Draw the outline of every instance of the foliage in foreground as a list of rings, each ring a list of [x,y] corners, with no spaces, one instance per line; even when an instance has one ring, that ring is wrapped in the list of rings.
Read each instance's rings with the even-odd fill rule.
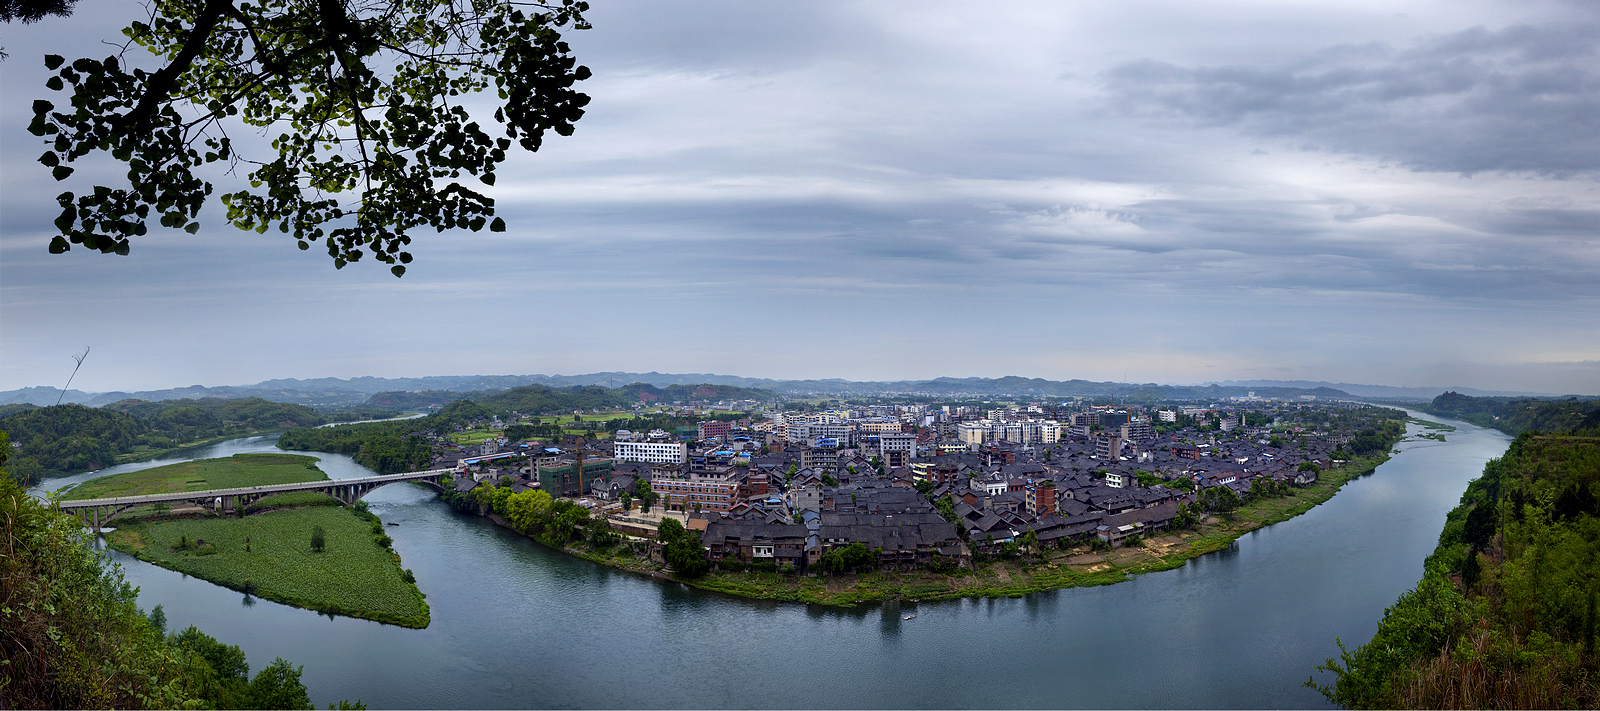
[[[1458,507],[1449,514],[1436,551],[1428,558],[1424,579],[1387,609],[1373,640],[1351,651],[1343,648],[1340,660],[1329,659],[1317,669],[1336,675],[1330,686],[1307,681],[1335,703],[1354,708],[1593,708],[1600,704],[1600,670],[1596,650],[1596,594],[1600,587],[1600,437],[1521,434],[1503,457],[1487,463],[1482,477],[1470,483]]]
[[[136,590],[127,584],[120,570],[92,548],[79,520],[29,495],[7,476],[0,476],[0,671],[0,708],[311,708],[300,670],[280,657],[250,681],[244,655],[237,646],[225,645],[192,627],[172,636],[164,634],[165,617],[158,606],[148,618],[136,607]],[[8,438],[0,432],[0,466],[10,451]]]

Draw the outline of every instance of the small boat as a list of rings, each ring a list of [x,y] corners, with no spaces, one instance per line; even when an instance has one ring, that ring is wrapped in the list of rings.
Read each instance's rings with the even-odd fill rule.
[[[389,526],[398,526],[401,525],[395,522],[387,522],[388,527]]]
[[[902,618],[904,620],[909,620],[914,618],[917,616],[914,614],[910,614],[912,615],[907,615]]]

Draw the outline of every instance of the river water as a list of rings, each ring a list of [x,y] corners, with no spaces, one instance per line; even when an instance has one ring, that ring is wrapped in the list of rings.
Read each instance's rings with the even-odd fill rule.
[[[414,630],[316,613],[262,601],[115,553],[145,607],[162,604],[173,629],[194,625],[245,650],[254,670],[281,656],[305,667],[303,679],[317,704],[359,698],[374,708],[683,707],[822,708],[1327,708],[1320,694],[1301,686],[1317,663],[1337,653],[1336,636],[1352,647],[1369,639],[1385,607],[1419,579],[1447,513],[1487,460],[1504,452],[1507,436],[1448,419],[1459,429],[1441,443],[1425,440],[1400,444],[1401,453],[1306,515],[1245,535],[1232,548],[1114,586],[1060,590],[1018,598],[840,609],[734,599],[610,570],[559,554],[480,519],[456,514],[421,485],[394,484],[367,495],[374,513],[400,525],[387,530],[432,607],[431,627]],[[194,454],[196,458],[275,450],[269,436],[230,441]],[[371,474],[345,456],[310,452],[333,479]]]

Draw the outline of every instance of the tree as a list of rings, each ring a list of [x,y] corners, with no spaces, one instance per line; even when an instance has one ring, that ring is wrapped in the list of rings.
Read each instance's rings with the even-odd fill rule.
[[[406,250],[417,228],[505,231],[491,198],[457,181],[464,172],[491,186],[513,140],[529,151],[539,150],[546,130],[569,136],[590,98],[572,88],[591,73],[573,59],[560,31],[588,28],[583,0],[375,0],[358,4],[346,0],[152,0],[148,21],[135,22],[123,32],[132,40],[120,57],[67,59],[47,55],[48,89],[70,92],[70,109],[59,111],[52,101],[36,100],[29,130],[51,146],[39,159],[59,182],[70,178],[76,160],[101,151],[127,166],[128,183],[61,193],[51,253],[63,253],[76,244],[105,253],[128,254],[131,239],[147,234],[150,220],[195,234],[200,210],[215,187],[196,172],[215,162],[230,172],[244,169],[248,187],[221,195],[229,223],[262,233],[273,227],[293,237],[302,251],[319,241],[339,269],[369,253],[400,277],[413,256]],[[491,90],[500,97],[492,118],[504,127],[503,137],[492,137],[457,98]],[[235,152],[233,132],[268,130],[273,153],[249,157]],[[156,72],[136,68],[125,52],[135,43],[168,62]]]
[[[252,680],[249,687],[249,707],[261,709],[313,709],[306,688],[300,680],[303,667],[297,667],[279,656]]]
[[[319,553],[323,552],[325,548],[325,534],[324,529],[320,526],[314,526],[312,529],[310,542],[312,550]]]
[[[636,495],[640,502],[641,506],[641,514],[649,514],[652,506],[658,495],[652,490],[648,481],[641,480],[636,483],[635,487]]]

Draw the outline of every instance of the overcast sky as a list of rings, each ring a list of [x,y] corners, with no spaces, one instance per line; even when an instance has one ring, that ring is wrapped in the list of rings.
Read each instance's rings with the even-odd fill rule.
[[[571,34],[593,100],[573,135],[512,156],[493,190],[509,232],[417,234],[416,261],[402,280],[371,260],[337,271],[318,248],[303,253],[284,235],[237,232],[212,211],[198,236],[154,228],[125,258],[82,250],[48,255],[57,185],[34,160],[43,148],[26,130],[32,99],[45,98],[43,53],[103,57],[139,5],[121,0],[83,0],[74,18],[0,27],[10,59],[0,65],[0,389],[64,383],[76,351],[94,348],[73,386],[92,391],[251,383],[268,378],[631,371],[716,372],[756,377],[882,379],[1001,375],[1177,383],[1262,378],[1600,394],[1600,2],[983,2],[593,2],[592,30]]]

